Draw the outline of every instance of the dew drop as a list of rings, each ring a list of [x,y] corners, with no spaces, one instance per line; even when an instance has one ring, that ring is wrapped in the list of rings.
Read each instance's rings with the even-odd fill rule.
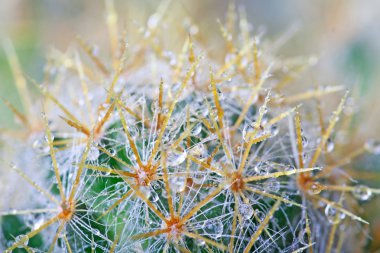
[[[27,246],[29,242],[29,237],[26,235],[18,235],[15,239],[15,243],[19,243],[19,247],[18,245],[17,248],[24,248],[24,246]]]
[[[267,107],[263,106],[259,108],[259,114],[262,115],[266,114],[268,110]]]
[[[205,245],[205,241],[200,239],[195,239],[195,244],[200,247],[201,247]]]
[[[225,98],[224,94],[223,93],[220,89],[217,89],[217,93],[219,98],[219,100],[224,100]]]
[[[153,188],[153,189],[158,190],[161,188],[159,183],[157,182],[152,182],[151,184]]]
[[[147,23],[148,28],[150,29],[154,29],[158,24],[160,20],[160,17],[158,13],[154,13],[156,14],[151,15],[148,20]]]
[[[309,189],[309,193],[313,195],[317,195],[318,194],[323,190],[323,186],[316,182],[312,183],[312,184]]]
[[[366,142],[365,147],[367,150],[373,154],[378,155],[380,154],[380,142],[375,140],[370,140]]]
[[[95,235],[99,236],[100,235],[100,231],[97,229],[93,229],[93,231],[92,231]]]
[[[328,152],[332,152],[334,149],[335,144],[334,143],[331,138],[328,138],[327,140],[326,147],[326,151]]]
[[[352,192],[355,198],[359,199],[360,200],[365,201],[369,199],[372,195],[372,191],[367,186],[363,185],[358,185],[360,186],[355,187],[354,191]]]
[[[225,61],[226,63],[232,61],[236,56],[236,54],[232,53],[228,53],[230,54],[226,54],[225,59]]]
[[[43,138],[41,137],[42,138],[37,138],[33,141],[32,146],[37,152],[48,153],[50,150],[50,148],[48,144],[44,142]]]
[[[249,138],[251,134],[253,131],[253,130],[252,126],[248,125],[246,126],[245,126],[242,132],[242,137],[245,142],[248,142],[249,140]]]
[[[200,159],[206,158],[208,154],[206,146],[204,144],[200,143],[201,144],[198,144],[191,149],[191,155]]]
[[[177,82],[175,83],[173,83],[171,88],[172,90],[172,92],[177,93],[181,87],[181,83]]]
[[[308,245],[308,236],[305,230],[301,230],[298,235],[299,242],[303,244],[304,245]]]
[[[159,200],[159,196],[155,191],[151,191],[151,197],[150,195],[151,199],[152,202],[157,202]]]
[[[204,224],[204,225],[203,229],[206,234],[216,239],[220,238],[223,232],[223,224],[221,221],[217,220],[207,220]]]
[[[136,161],[136,158],[134,154],[132,149],[128,147],[126,147],[126,154],[130,161],[132,162]]]
[[[260,175],[264,175],[268,173],[268,167],[261,164],[259,164],[255,166],[254,169],[255,172]]]
[[[111,156],[115,156],[116,154],[116,150],[112,148],[109,150],[109,152]]]
[[[285,206],[290,207],[294,205],[290,202],[284,202],[285,204]],[[283,196],[282,196],[285,200],[290,201],[290,200],[289,196],[284,194]]]
[[[96,248],[96,246],[95,242],[91,242],[91,248],[92,252],[95,252]]]
[[[149,199],[151,195],[151,192],[149,187],[145,186],[141,186],[140,185],[139,190],[145,198]]]
[[[177,166],[184,162],[187,156],[187,152],[184,150],[181,154],[177,154],[173,153],[167,158],[167,162],[169,166]]]
[[[137,101],[137,104],[142,105],[146,103],[146,100],[144,96],[140,97]]]
[[[87,156],[87,160],[92,161],[94,161],[98,159],[100,153],[98,149],[95,147],[91,147],[88,152]]]
[[[205,117],[207,117],[209,114],[209,109],[206,107],[204,107],[200,106],[200,107],[197,111],[199,114]]]
[[[255,211],[257,217],[262,221],[264,221],[266,215],[265,214],[265,213],[257,209]]]
[[[202,173],[198,173],[200,172],[196,173],[192,175],[192,180],[193,178],[194,183],[198,184],[202,184],[206,178],[206,174]]]
[[[329,223],[334,224],[338,224],[340,221],[344,219],[346,215],[343,213],[338,213],[338,212],[335,208],[330,205],[327,205],[325,209],[325,214],[329,222]]]
[[[41,217],[43,216],[39,217],[35,220],[33,225],[32,228],[34,230],[38,229],[43,225],[45,221],[43,217]]]
[[[276,125],[272,125],[270,128],[271,137],[272,136],[276,136],[279,132],[279,127]]]
[[[186,179],[185,177],[177,176],[175,177],[171,177],[169,180],[169,184],[171,191],[175,192],[173,193],[181,192],[185,190],[186,183]]]
[[[124,182],[119,182],[115,184],[115,191],[116,191],[121,194],[126,190],[126,187]]]
[[[280,184],[277,180],[272,178],[272,179],[267,180],[264,184],[264,187],[266,191],[273,192],[278,192],[280,189]]]
[[[130,126],[129,129],[130,136],[133,138],[137,137],[139,134],[139,133],[138,129],[134,126]]]
[[[152,112],[156,113],[160,113],[161,112],[161,108],[159,106],[158,101],[155,101],[151,103],[151,108]]]
[[[304,136],[302,136],[302,144],[304,148],[308,146],[308,139]]]
[[[199,124],[195,125],[191,132],[192,137],[193,136],[197,136],[201,133],[202,129],[202,125],[201,123],[197,123]]]
[[[253,207],[252,209],[251,205],[247,204],[240,204],[239,207],[239,211],[243,218],[243,219],[247,220],[251,218],[254,212]]]
[[[41,148],[41,147],[43,144],[42,145],[41,140],[37,139],[32,143],[32,147],[35,149],[37,149]]]

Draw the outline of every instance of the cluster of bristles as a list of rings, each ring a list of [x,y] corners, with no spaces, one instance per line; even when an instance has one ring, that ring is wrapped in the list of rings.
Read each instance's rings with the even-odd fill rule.
[[[288,96],[286,91],[295,76],[308,66],[314,63],[314,59],[298,59],[285,66],[272,56],[271,44],[260,43],[260,37],[253,35],[242,11],[239,21],[232,4],[228,13],[226,24],[220,26],[226,45],[222,64],[210,59],[196,42],[195,26],[186,22],[189,34],[179,54],[164,51],[160,43],[160,29],[168,3],[164,3],[141,30],[141,42],[129,47],[123,37],[119,43],[116,23],[117,19],[111,2],[107,2],[112,64],[106,64],[82,39],[77,40],[92,63],[82,63],[78,52],[64,54],[54,53],[47,67],[48,71],[42,86],[22,73],[11,45],[7,44],[6,48],[24,107],[25,114],[3,99],[24,127],[23,134],[11,135],[4,134],[5,147],[10,147],[19,140],[36,158],[41,167],[33,171],[23,153],[16,154],[11,167],[34,189],[28,200],[27,209],[3,210],[2,242],[7,252],[15,250],[31,252],[301,252],[340,252],[353,246],[342,242],[357,237],[366,221],[357,214],[358,201],[364,201],[380,191],[360,185],[351,185],[349,171],[343,173],[342,168],[364,152],[380,153],[379,144],[371,141],[345,155],[343,145],[333,142],[338,130],[343,131],[347,124],[338,125],[338,119],[349,122],[352,116],[345,104],[348,94],[343,95],[331,116],[325,120],[321,105],[324,96],[341,91],[342,87],[320,87]],[[26,86],[28,79],[43,95],[42,107],[32,105]],[[9,216],[26,217],[19,234],[10,234],[12,230],[4,226]],[[45,182],[34,182],[32,173],[42,173]],[[161,80],[154,79],[154,71],[162,76]],[[234,28],[237,20],[240,26],[238,31]],[[339,156],[334,155],[334,149],[339,150]],[[17,185],[12,185],[12,191],[17,191]],[[34,111],[44,111],[42,116]],[[37,236],[41,242],[33,241]]]

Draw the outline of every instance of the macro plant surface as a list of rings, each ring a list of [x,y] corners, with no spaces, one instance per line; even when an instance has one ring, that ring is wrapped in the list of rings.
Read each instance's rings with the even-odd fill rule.
[[[345,148],[350,140],[339,141],[340,133],[349,128],[353,117],[350,93],[341,86],[292,87],[294,80],[307,68],[316,63],[315,57],[276,58],[276,42],[266,41],[248,24],[244,11],[237,12],[231,3],[224,25],[219,23],[225,47],[219,54],[220,61],[208,55],[207,46],[197,41],[197,26],[188,21],[182,30],[184,44],[178,53],[165,48],[163,29],[170,2],[164,2],[160,7],[138,31],[139,43],[129,45],[123,32],[119,34],[116,14],[111,1],[106,1],[110,48],[108,57],[100,57],[84,39],[76,38],[81,51],[71,50],[64,53],[53,50],[49,56],[44,81],[40,84],[22,72],[11,42],[4,43],[24,110],[20,111],[3,97],[4,102],[20,122],[20,128],[2,133],[2,173],[13,180],[1,195],[10,196],[1,207],[1,247],[7,252],[348,252],[367,249],[368,236],[363,232],[368,223],[360,214],[358,206],[380,192],[357,183],[350,175],[352,161],[366,153],[380,154],[380,144],[374,140],[364,141],[359,147],[350,147],[348,154]],[[335,108],[326,117],[322,105],[325,99],[337,98]],[[22,191],[22,203],[17,203],[12,194]],[[41,95],[33,96],[30,87],[34,87]]]

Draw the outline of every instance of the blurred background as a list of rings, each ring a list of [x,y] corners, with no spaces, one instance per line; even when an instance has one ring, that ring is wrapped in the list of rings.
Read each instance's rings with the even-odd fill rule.
[[[245,9],[249,20],[255,29],[265,31],[265,38],[277,38],[286,33],[293,35],[281,49],[279,55],[317,55],[320,59],[318,66],[309,73],[310,81],[331,85],[345,84],[349,87],[357,86],[362,99],[360,103],[366,110],[367,115],[380,115],[380,104],[376,97],[380,90],[377,82],[380,77],[379,65],[380,57],[380,1],[374,0],[359,1],[353,0],[324,0],[314,1],[292,0],[235,0],[238,6]],[[105,7],[104,1],[80,0],[53,1],[45,0],[2,0],[0,11],[0,39],[10,38],[14,44],[24,71],[38,80],[42,79],[45,54],[52,46],[64,52],[74,40],[74,36],[78,34],[89,41],[99,43],[106,40]],[[190,17],[199,26],[199,33],[206,35],[212,40],[221,40],[217,19],[224,19],[228,4],[228,0],[197,0],[191,1],[173,0],[169,11],[175,13],[178,18]],[[136,30],[136,24],[145,24],[150,15],[156,10],[160,2],[156,0],[132,0],[126,1],[116,0],[115,4],[119,15],[119,23]],[[0,50],[0,94],[7,97],[11,102],[17,102],[18,98],[14,90],[12,76],[3,50]],[[12,125],[11,113],[0,103],[0,128]],[[366,123],[372,127],[364,130],[379,137],[380,129],[376,117],[366,117]]]
[[[380,5],[380,1],[376,0],[359,1],[355,0],[321,0],[315,1],[293,0],[236,0],[237,7],[245,9],[249,21],[256,31],[263,31],[267,39],[277,39],[284,35],[287,41],[278,53],[280,57],[304,55],[316,55],[319,59],[318,65],[306,72],[305,88],[315,82],[324,85],[337,85],[344,84],[358,95],[355,101],[361,108],[358,127],[360,127],[361,138],[373,138],[380,139],[380,83]],[[107,40],[105,5],[104,1],[83,0],[33,0],[2,0],[0,8],[0,41],[11,39],[18,55],[23,71],[38,81],[42,79],[46,53],[53,47],[65,52],[74,43],[76,34],[89,41],[97,43],[100,49]],[[209,43],[211,52],[216,52],[217,45],[223,42],[220,33],[217,20],[224,20],[228,4],[228,0],[173,0],[168,11],[181,23],[185,17],[189,17],[199,28],[199,37],[204,37]],[[154,14],[161,0],[114,0],[119,17],[119,24],[125,27],[127,32],[138,28],[140,24],[145,25],[150,15]],[[0,95],[18,106],[19,98],[15,89],[11,71],[4,50],[0,46]],[[378,212],[380,205],[379,197],[375,199],[372,210],[373,219],[372,228],[375,241],[374,249],[380,248],[380,218]],[[0,129],[15,126],[11,112],[0,102]],[[378,159],[372,163],[378,172]],[[379,188],[379,181],[376,181],[373,186]],[[167,34],[168,38],[174,35]]]

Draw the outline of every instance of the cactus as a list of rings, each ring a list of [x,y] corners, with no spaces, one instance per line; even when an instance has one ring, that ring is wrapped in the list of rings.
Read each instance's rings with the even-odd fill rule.
[[[7,208],[1,211],[1,247],[7,252],[331,252],[349,252],[353,246],[365,248],[366,239],[358,240],[368,222],[358,214],[358,204],[368,200],[380,190],[353,183],[341,168],[350,166],[350,162],[368,152],[379,154],[380,145],[370,140],[347,154],[337,135],[346,128],[351,116],[346,104],[349,94],[340,86],[320,87],[303,92],[296,86],[297,93],[289,95],[288,87],[303,69],[316,63],[314,57],[283,60],[274,57],[269,43],[261,43],[261,36],[252,35],[242,12],[239,21],[232,4],[225,24],[219,24],[227,47],[218,57],[224,58],[222,64],[206,54],[190,26],[181,51],[177,54],[165,50],[159,42],[163,12],[156,12],[149,20],[140,43],[132,47],[123,40],[119,43],[115,12],[111,3],[108,9],[110,35],[111,55],[107,62],[96,54],[88,43],[78,37],[78,43],[88,61],[76,51],[64,54],[56,51],[50,55],[46,78],[41,85],[22,73],[10,42],[5,47],[26,112],[21,112],[3,97],[4,101],[23,126],[11,135],[9,130],[3,134],[2,160],[3,174],[13,178],[6,193],[13,194],[24,187],[29,191],[19,204],[9,198]],[[334,92],[342,95],[327,121],[319,105],[326,97],[334,97]],[[39,91],[42,103],[33,104],[28,90],[27,81]],[[240,25],[239,32],[234,29],[236,19]]]

